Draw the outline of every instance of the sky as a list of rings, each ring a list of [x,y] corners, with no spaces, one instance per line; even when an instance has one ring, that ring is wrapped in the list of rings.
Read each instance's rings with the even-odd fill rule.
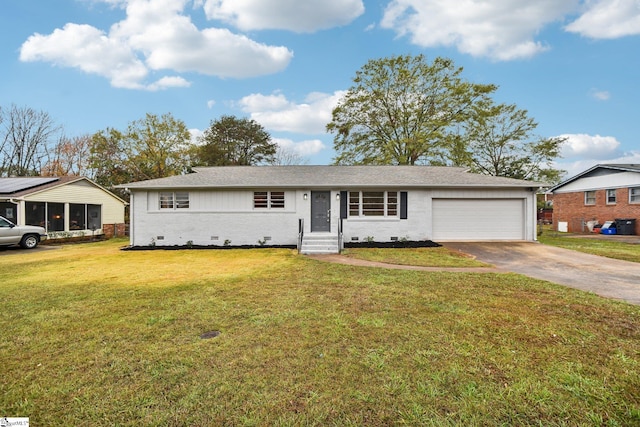
[[[324,131],[335,105],[353,83],[356,72],[369,60],[408,54],[424,54],[430,61],[439,56],[451,58],[463,70],[462,77],[472,83],[496,84],[499,88],[493,97],[497,102],[517,105],[537,121],[536,136],[568,138],[553,166],[567,171],[568,178],[598,163],[640,163],[640,0],[171,0],[0,0],[0,107],[18,105],[48,112],[70,137],[93,133],[108,128],[125,129],[130,122],[155,114],[170,113],[185,123],[195,137],[223,115],[251,118],[261,124],[277,144],[302,156],[308,164],[330,164],[334,160],[333,136]]]

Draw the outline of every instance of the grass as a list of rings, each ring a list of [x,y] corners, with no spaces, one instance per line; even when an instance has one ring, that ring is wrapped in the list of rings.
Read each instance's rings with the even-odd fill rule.
[[[594,238],[582,238],[550,231],[545,231],[537,238],[541,243],[564,248],[595,255],[632,262],[640,262],[640,244],[635,244],[616,241],[596,239]]]
[[[513,274],[432,273],[355,267],[315,261],[287,250],[241,250],[119,251],[120,240],[36,252],[16,251],[0,255],[0,377],[2,381],[0,416],[27,416],[36,425],[264,425],[297,426],[478,425],[621,426],[640,425],[640,307],[604,299],[594,295]],[[214,330],[222,332],[217,338],[202,340],[199,335]]]
[[[409,265],[429,267],[491,267],[491,265],[478,261],[462,253],[443,247],[436,247],[432,248],[414,248],[392,249],[356,248],[347,249],[342,253],[349,257],[371,261],[402,265]]]

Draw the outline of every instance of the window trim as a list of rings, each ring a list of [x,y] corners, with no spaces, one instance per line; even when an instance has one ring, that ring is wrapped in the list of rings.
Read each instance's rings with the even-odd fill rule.
[[[265,210],[284,210],[286,207],[286,191],[273,191],[253,191],[253,209],[262,211]]]
[[[348,191],[347,212],[348,218],[385,218],[398,219],[401,217],[402,205],[402,192],[398,191],[384,190],[367,190],[363,191],[357,190],[355,191]],[[373,201],[365,202],[365,193],[371,199],[381,196],[372,196],[376,193],[380,193],[382,197],[382,210],[373,208],[379,206],[381,202],[375,203]],[[381,215],[371,214],[375,212],[382,212]],[[357,195],[357,199],[353,196]]]
[[[606,189],[605,193],[606,203],[608,205],[613,205],[617,204],[617,189]],[[611,196],[610,198],[611,191],[613,195],[613,201],[610,200]]]
[[[630,187],[629,190],[629,204],[640,204],[640,187]]]
[[[161,191],[158,195],[158,202],[159,210],[164,211],[183,209],[189,209],[190,205],[190,193],[183,191]]]
[[[596,205],[596,192],[595,190],[591,190],[589,191],[585,191],[584,194],[584,205],[588,206],[592,206]],[[590,194],[594,195],[591,199]],[[592,200],[592,202],[589,201]]]

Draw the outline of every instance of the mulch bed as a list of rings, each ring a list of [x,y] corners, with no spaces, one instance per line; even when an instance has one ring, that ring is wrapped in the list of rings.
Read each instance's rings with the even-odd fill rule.
[[[201,245],[176,245],[172,246],[130,246],[122,248],[122,250],[172,250],[195,249],[216,249],[220,250],[231,249],[297,249],[296,245],[240,245],[236,246],[230,245],[226,246],[214,245],[205,246]],[[380,242],[344,242],[344,248],[420,248],[439,247],[443,245],[429,240],[423,241],[402,241]]]

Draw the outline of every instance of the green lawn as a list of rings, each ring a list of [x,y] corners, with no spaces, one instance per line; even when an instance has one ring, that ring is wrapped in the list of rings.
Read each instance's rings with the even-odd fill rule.
[[[241,425],[316,426],[463,425],[627,426],[640,425],[640,308],[514,274],[435,273],[354,267],[316,261],[287,250],[220,250],[120,251],[123,240],[66,246],[40,252],[16,251],[0,254],[0,381],[0,416],[26,416],[35,425]],[[199,335],[213,330],[222,332],[217,338],[201,339]]]
[[[392,249],[362,248],[353,248],[344,250],[343,254],[348,257],[392,264],[434,267],[491,267],[491,265],[476,260],[459,252],[443,247],[436,247],[434,248],[414,248]]]
[[[551,231],[545,231],[537,238],[541,243],[601,256],[628,261],[636,262],[640,262],[640,244],[636,244],[590,238],[586,238],[576,237]]]

